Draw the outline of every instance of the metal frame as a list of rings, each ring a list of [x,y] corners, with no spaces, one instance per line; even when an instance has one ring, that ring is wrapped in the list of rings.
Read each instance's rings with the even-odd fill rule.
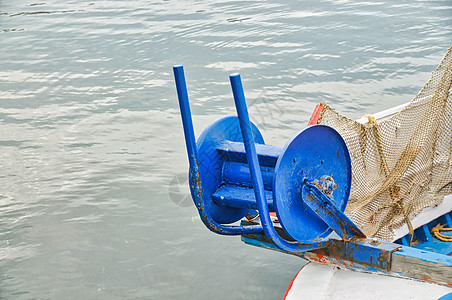
[[[201,181],[200,168],[198,160],[198,147],[196,143],[183,67],[179,65],[173,67],[176,84],[190,167],[190,186],[193,199],[203,222],[209,230],[222,235],[241,235],[244,243],[279,251],[322,263],[333,264],[346,269],[407,277],[452,286],[452,257],[442,254],[367,238],[359,229],[342,211],[335,207],[331,200],[317,184],[304,178],[301,190],[303,201],[330,227],[338,234],[339,238],[329,237],[301,243],[293,240],[281,227],[274,226],[270,217],[259,160],[252,128],[247,109],[240,74],[230,74],[230,80],[244,144],[246,158],[248,162],[255,199],[255,204],[260,216],[260,222],[242,221],[240,225],[226,225],[216,222],[210,215],[203,198],[203,185]],[[228,146],[220,145],[216,150],[223,151],[228,151]],[[249,201],[245,203],[254,209],[254,204]],[[241,148],[240,143],[235,143],[235,148]],[[266,157],[274,160],[274,154]],[[227,206],[228,202],[224,201],[220,204]],[[446,219],[450,219],[451,215],[447,214]]]

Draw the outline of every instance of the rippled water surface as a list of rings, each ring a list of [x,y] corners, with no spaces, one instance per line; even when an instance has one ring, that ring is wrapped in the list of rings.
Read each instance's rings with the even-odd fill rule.
[[[204,228],[193,206],[187,206],[186,172],[188,167],[171,66],[182,63],[185,67],[197,135],[219,116],[235,113],[227,74],[241,72],[253,121],[258,125],[268,143],[282,146],[293,134],[306,125],[316,103],[326,101],[341,112],[355,118],[409,101],[426,81],[452,42],[452,1],[221,1],[179,1],[112,1],[0,0],[0,299],[281,299],[289,282],[304,263],[301,259],[244,245],[239,238],[216,236]]]

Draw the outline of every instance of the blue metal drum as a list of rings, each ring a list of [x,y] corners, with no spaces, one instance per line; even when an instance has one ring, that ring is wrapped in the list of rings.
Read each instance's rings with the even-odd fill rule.
[[[333,231],[320,217],[318,212],[313,211],[305,202],[302,196],[302,186],[308,181],[317,181],[319,186],[328,178],[334,182],[334,192],[329,198],[339,211],[345,211],[350,192],[352,175],[351,170],[351,162],[348,150],[342,137],[333,128],[322,125],[314,125],[304,129],[294,136],[286,145],[276,164],[273,188],[273,201],[278,218],[285,231],[294,239],[300,242],[311,242],[315,239],[325,237]]]
[[[198,149],[198,159],[201,179],[203,187],[203,199],[205,204],[205,208],[209,211],[211,217],[217,222],[223,224],[227,224],[235,222],[243,218],[250,211],[249,209],[218,205],[213,202],[212,196],[223,183],[223,163],[229,159],[226,155],[216,149],[223,141],[234,142],[239,142],[243,143],[243,140],[237,116],[226,116],[215,121],[205,129],[197,141]],[[257,128],[254,124],[252,125],[255,142],[259,144],[264,144],[263,137]]]
[[[225,235],[235,235],[264,234],[275,246],[284,251],[300,254],[307,251],[324,247],[329,242],[323,238],[334,230],[345,239],[355,236],[364,237],[358,228],[343,214],[350,193],[351,181],[351,164],[347,148],[341,136],[332,128],[321,125],[308,127],[293,137],[284,148],[264,144],[263,137],[255,125],[250,122],[241,81],[240,74],[230,74],[230,80],[238,117],[230,116],[219,119],[204,130],[197,142],[195,140],[184,75],[182,66],[175,66],[174,70],[190,166],[190,187],[193,199],[203,222],[211,231]],[[284,230],[297,242],[282,239],[276,231],[269,214],[275,210]],[[256,217],[256,210],[259,214],[259,222],[251,224],[225,225],[238,221],[248,214]]]

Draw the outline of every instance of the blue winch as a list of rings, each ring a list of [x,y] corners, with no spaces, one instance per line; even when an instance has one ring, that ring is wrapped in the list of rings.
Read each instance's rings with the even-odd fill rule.
[[[343,212],[347,204],[351,186],[351,165],[349,153],[342,137],[331,127],[320,125],[310,126],[296,134],[284,147],[266,145],[262,136],[257,127],[250,122],[241,81],[240,74],[230,74],[230,80],[238,116],[227,116],[219,119],[207,127],[196,142],[193,127],[183,67],[175,66],[174,71],[190,166],[190,187],[193,199],[203,222],[211,230],[217,233],[227,235],[241,235],[262,233],[279,249],[293,253],[299,253],[324,247],[326,242],[326,238],[333,230],[344,239],[366,236],[348,218]],[[274,211],[283,229],[295,242],[282,238],[275,230],[269,214]],[[238,221],[247,215],[255,215],[258,210],[260,225],[227,225]]]
[[[196,143],[183,68],[175,65],[174,72],[190,167],[189,181],[192,197],[203,222],[211,231],[225,235],[241,235],[244,243],[271,249],[352,270],[407,277],[452,286],[452,261],[447,246],[434,247],[444,249],[437,253],[418,248],[367,238],[355,224],[344,214],[351,188],[351,164],[349,152],[343,139],[334,129],[323,125],[313,125],[302,130],[292,137],[284,147],[265,145],[263,137],[256,126],[250,122],[241,81],[239,74],[229,75],[238,116],[222,117],[207,127]],[[280,224],[274,226],[269,212],[275,212]],[[240,225],[233,224],[241,220]],[[337,235],[331,235],[333,230]]]
[[[452,286],[452,257],[448,256],[451,247],[439,241],[429,241],[416,247],[367,238],[355,224],[344,214],[351,188],[351,164],[349,152],[343,139],[334,129],[323,125],[313,125],[302,130],[292,137],[284,147],[265,145],[263,137],[256,126],[250,122],[241,81],[239,74],[229,75],[238,116],[222,117],[207,127],[196,143],[183,68],[175,65],[174,72],[190,167],[189,180],[192,197],[203,222],[211,231],[225,235],[240,235],[245,243],[303,257],[311,260],[335,265],[345,269],[412,278]],[[451,224],[450,214],[446,214],[415,231],[423,230],[428,233],[428,226],[433,226],[444,219]],[[280,224],[274,226],[269,212],[275,212]],[[240,224],[232,224],[240,220]],[[337,235],[331,234],[333,230]]]

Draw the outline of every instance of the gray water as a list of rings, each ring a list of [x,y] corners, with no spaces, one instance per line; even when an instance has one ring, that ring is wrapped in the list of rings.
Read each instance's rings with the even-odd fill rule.
[[[452,1],[446,1],[236,1],[214,0],[118,1],[0,0],[0,298],[9,299],[281,299],[291,279],[305,262],[294,257],[245,245],[236,237],[218,237],[204,228],[193,205],[188,206],[186,176],[188,167],[171,66],[182,63],[185,67],[197,136],[210,123],[221,116],[235,113],[227,74],[241,72],[252,119],[261,130],[267,143],[281,146],[295,133],[306,125],[316,104],[324,100],[346,115],[355,118],[409,101],[427,80],[452,42]]]

